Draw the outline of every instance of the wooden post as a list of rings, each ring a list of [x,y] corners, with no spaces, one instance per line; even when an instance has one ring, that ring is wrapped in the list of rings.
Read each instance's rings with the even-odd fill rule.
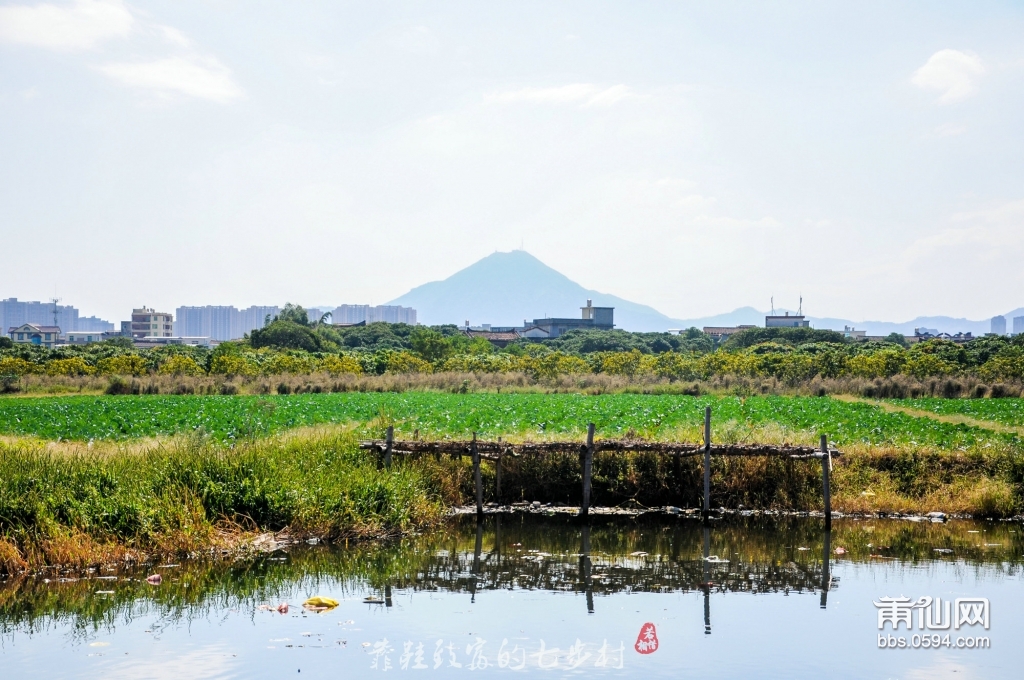
[[[587,432],[587,439],[586,448],[584,453],[582,489],[583,495],[582,503],[580,513],[581,516],[587,517],[589,513],[591,490],[591,479],[593,462],[595,425],[589,422]]]
[[[825,531],[831,531],[832,519],[830,488],[830,453],[828,449],[827,436],[822,434],[820,438],[820,443],[822,470],[823,490],[825,521]]]
[[[385,453],[384,460],[385,468],[390,470],[392,462],[393,434],[393,426],[388,426],[386,433]]]
[[[501,487],[502,465],[502,453],[499,449],[495,463],[496,487],[496,502],[501,503]]]
[[[475,487],[476,509],[477,517],[480,518],[483,516],[482,491],[482,485],[480,463],[480,456],[478,452],[476,440],[476,433],[474,432],[472,437],[471,448],[474,476]]]
[[[706,520],[710,513],[710,478],[711,456],[711,407],[707,406],[705,410],[704,431],[704,438],[705,442],[704,453],[703,499],[703,516]]]

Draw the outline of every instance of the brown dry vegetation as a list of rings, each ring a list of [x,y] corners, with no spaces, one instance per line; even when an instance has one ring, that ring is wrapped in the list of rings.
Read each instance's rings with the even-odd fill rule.
[[[829,394],[877,398],[941,397],[946,398],[997,398],[1021,396],[1024,385],[1014,382],[988,384],[973,376],[918,379],[902,375],[873,379],[850,377],[831,379],[814,378],[808,381],[786,381],[770,377],[717,376],[705,381],[684,381],[652,376],[630,376],[599,373],[537,377],[522,373],[467,373],[455,372],[370,375],[343,374],[334,376],[324,372],[305,375],[288,374],[266,377],[251,377],[151,375],[116,379],[100,376],[62,376],[26,375],[20,378],[17,392],[4,396],[28,396],[82,394],[100,394],[114,390],[130,394],[239,394],[432,391],[457,392],[522,392],[595,394],[618,393],[669,394],[732,394],[742,396],[760,394],[818,396]]]

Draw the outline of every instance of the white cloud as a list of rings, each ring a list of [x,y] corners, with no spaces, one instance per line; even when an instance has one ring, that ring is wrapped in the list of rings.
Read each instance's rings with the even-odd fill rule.
[[[999,276],[1005,276],[1009,270],[1019,269],[1016,265],[1024,255],[1024,200],[1005,203],[987,210],[960,213],[952,216],[951,226],[921,238],[912,243],[905,253],[905,259],[911,266],[926,270],[938,271],[946,269],[952,271],[959,270],[967,263],[977,277],[983,268],[986,275],[993,273]]]
[[[911,79],[912,84],[924,89],[942,92],[938,100],[940,104],[949,104],[969,97],[977,92],[977,79],[987,71],[979,56],[971,52],[963,52],[951,49],[944,49],[933,54],[924,65],[915,72]]]
[[[126,85],[155,91],[161,95],[180,94],[225,103],[242,95],[242,89],[233,81],[229,69],[214,58],[194,58],[170,57],[153,61],[110,63],[100,66],[99,70],[106,75]]]
[[[158,29],[165,41],[176,46],[186,48],[191,47],[192,43],[190,39],[177,29],[169,26],[159,26]]]
[[[543,88],[523,88],[518,90],[496,93],[486,97],[487,101],[495,103],[519,103],[523,102],[549,104],[579,104],[583,106],[610,106],[632,95],[630,89],[623,84],[607,87],[584,83],[578,83],[563,86]]]
[[[41,4],[33,6],[19,5],[0,8],[0,41],[59,50],[89,49],[108,39],[126,37],[132,29],[133,17],[120,0],[77,0],[70,6],[58,6],[50,4]]]

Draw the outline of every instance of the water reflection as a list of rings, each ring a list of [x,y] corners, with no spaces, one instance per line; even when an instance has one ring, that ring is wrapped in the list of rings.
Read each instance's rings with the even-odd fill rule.
[[[485,592],[500,590],[548,591],[580,594],[590,615],[601,608],[601,598],[620,593],[700,592],[703,596],[705,634],[711,634],[711,596],[721,593],[820,593],[820,608],[827,608],[829,592],[839,587],[831,565],[836,561],[884,572],[951,562],[958,570],[980,570],[1007,577],[1019,573],[1022,551],[1021,533],[1014,524],[959,522],[940,524],[891,521],[837,521],[832,532],[823,532],[820,520],[735,518],[709,527],[693,520],[594,520],[586,526],[567,518],[522,516],[490,517],[478,523],[473,517],[433,533],[384,543],[370,543],[347,548],[304,545],[245,562],[186,561],[178,565],[154,565],[132,573],[91,573],[79,578],[57,576],[12,578],[0,582],[0,633],[35,632],[66,624],[74,636],[130,623],[133,617],[156,615],[169,622],[205,617],[224,610],[252,610],[257,604],[275,601],[297,590],[313,592],[325,584],[343,592],[375,591],[387,609],[393,607],[394,591],[465,593],[472,604]],[[143,580],[154,571],[164,574],[164,584],[156,589]],[[835,547],[843,547],[846,554],[835,556]]]

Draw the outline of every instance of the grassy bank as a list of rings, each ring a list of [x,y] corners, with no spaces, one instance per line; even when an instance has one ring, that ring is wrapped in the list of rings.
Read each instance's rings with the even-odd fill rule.
[[[472,489],[470,459],[397,459],[391,472],[379,471],[375,457],[357,449],[354,429],[335,426],[231,444],[193,437],[119,444],[104,441],[93,446],[14,439],[0,444],[0,572],[53,564],[78,566],[142,560],[154,555],[192,555],[218,549],[233,550],[257,532],[285,530],[294,537],[371,537],[408,532],[437,523],[447,507],[471,501]],[[850,447],[836,465],[833,478],[834,509],[846,512],[922,513],[935,510],[991,517],[1007,517],[1020,511],[1024,469],[1020,456],[1008,447],[945,452],[919,448]],[[699,507],[702,472],[700,458],[674,460],[647,454],[616,455],[601,452],[595,459],[593,501],[600,505]],[[820,467],[816,461],[716,458],[712,470],[712,507],[814,510],[821,508]],[[505,460],[500,498],[496,492],[493,466],[483,464],[485,500],[507,503],[523,500],[576,504],[580,497],[579,458],[556,455]],[[784,430],[762,429],[758,441],[791,439]]]
[[[296,537],[311,535],[328,538],[363,537],[400,533],[438,521],[445,506],[459,498],[445,480],[458,480],[458,474],[431,474],[427,467],[398,469],[384,475],[358,451],[351,432],[310,431],[228,445],[195,436],[166,441],[90,445],[18,440],[0,443],[0,572],[48,564],[80,565],[141,560],[148,554],[191,554],[218,548],[231,549],[253,532],[286,530]]]
[[[586,422],[596,422],[599,438],[631,437],[667,441],[699,441],[703,407],[713,407],[715,442],[817,443],[818,433],[828,433],[844,452],[833,472],[833,508],[846,512],[925,513],[933,510],[1003,518],[1024,511],[1024,456],[1018,433],[888,411],[875,405],[820,398],[678,396],[408,392],[272,396],[136,396],[4,400],[0,416],[0,571],[50,564],[80,565],[138,560],[147,554],[193,554],[217,548],[232,549],[256,532],[288,530],[293,536],[366,537],[408,532],[438,522],[448,508],[473,497],[469,459],[398,459],[390,472],[379,471],[375,457],[357,448],[359,438],[380,438],[386,425],[393,425],[399,437],[466,439],[472,433],[509,440],[582,439]],[[702,503],[701,459],[606,453],[595,457],[593,503],[603,505],[698,507]],[[820,467],[816,460],[713,458],[711,506],[817,511],[821,506]],[[506,503],[524,500],[578,505],[581,493],[579,458],[573,455],[506,458],[499,497],[492,464],[483,464],[485,500]]]

